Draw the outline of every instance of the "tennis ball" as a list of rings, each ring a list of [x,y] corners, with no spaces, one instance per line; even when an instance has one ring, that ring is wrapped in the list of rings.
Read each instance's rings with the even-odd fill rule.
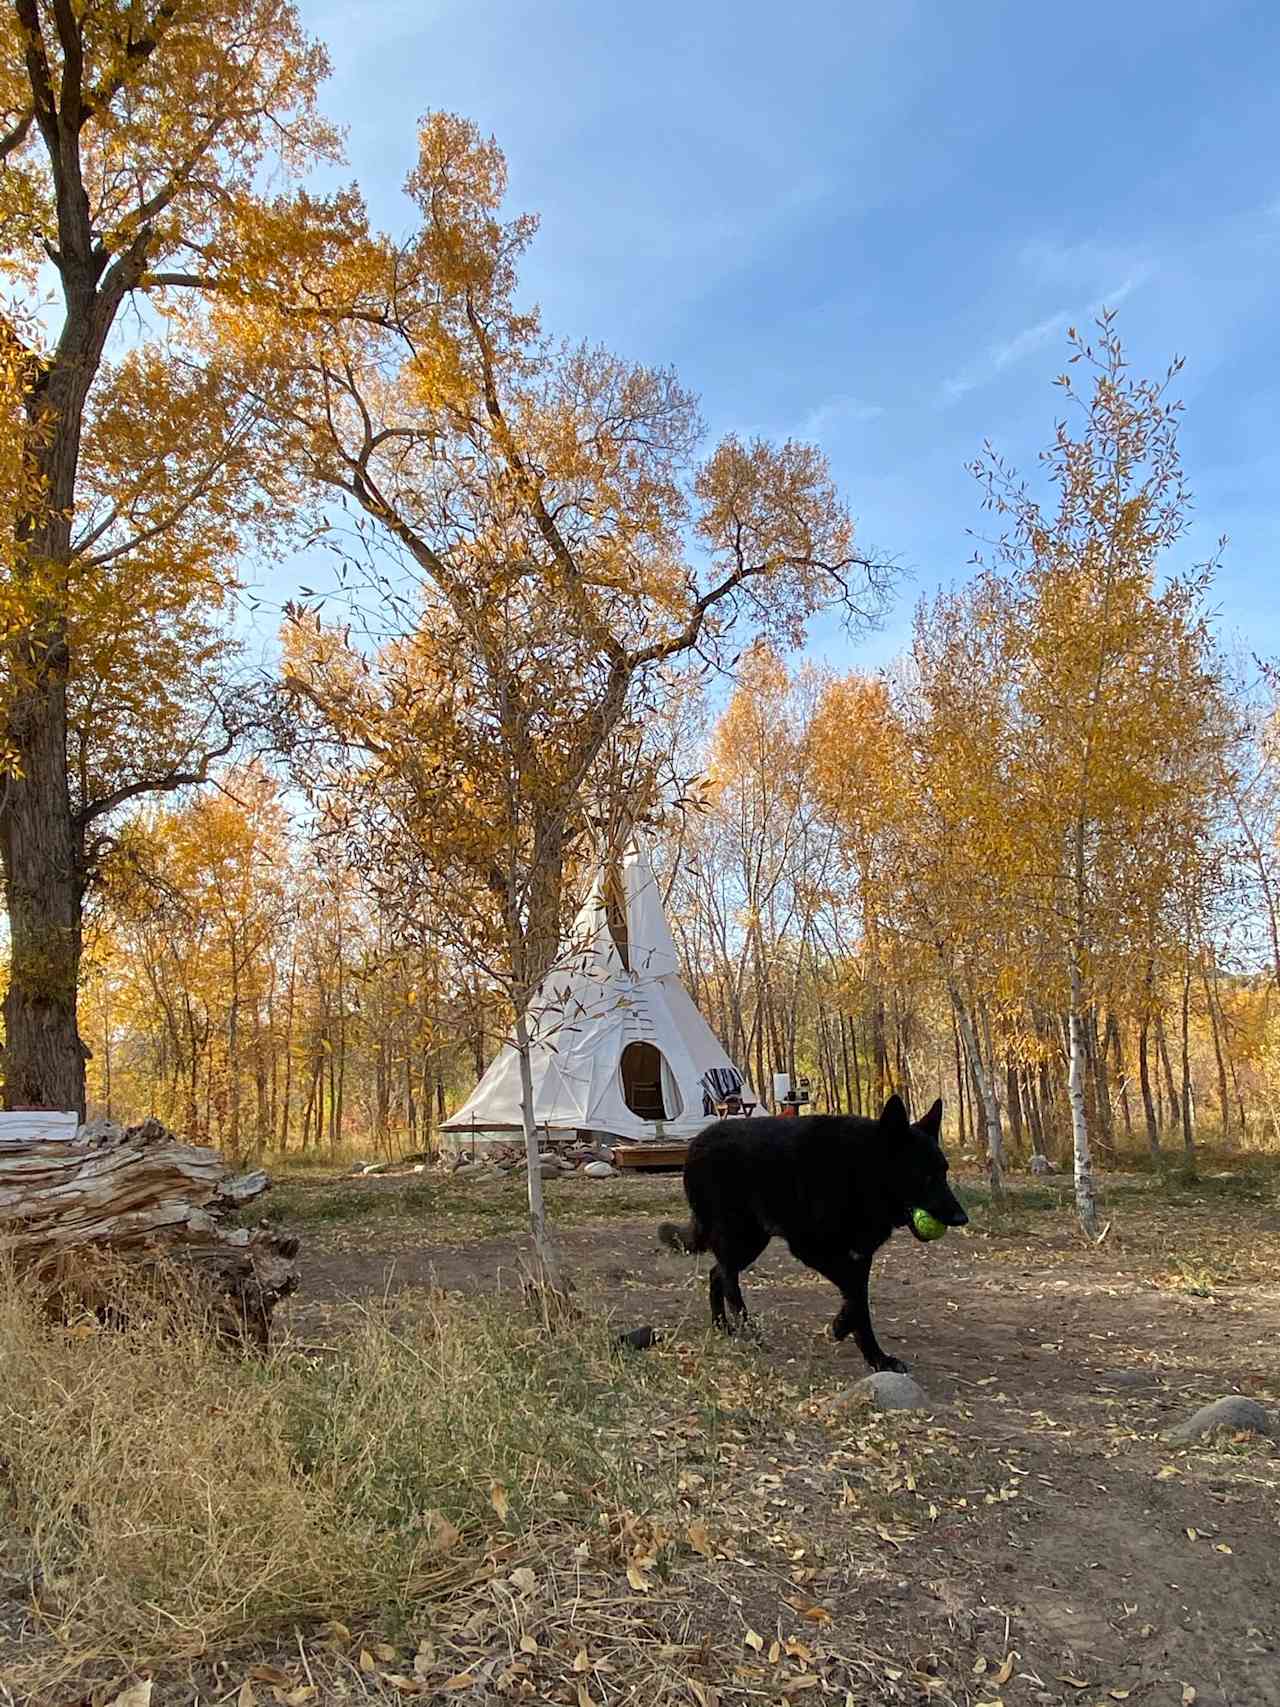
[[[911,1213],[911,1221],[914,1231],[923,1240],[935,1240],[942,1237],[947,1231],[946,1225],[932,1216],[929,1212],[921,1208],[916,1208]]]

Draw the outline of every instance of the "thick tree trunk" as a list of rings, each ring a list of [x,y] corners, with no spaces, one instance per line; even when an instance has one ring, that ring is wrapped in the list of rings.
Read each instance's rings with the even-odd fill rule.
[[[58,646],[39,671],[35,685],[16,694],[8,726],[21,774],[9,778],[0,838],[10,936],[9,980],[4,1003],[4,1107],[44,1107],[85,1113],[85,1052],[76,1027],[76,1003],[79,975],[83,886],[79,848],[69,793],[66,748],[66,646]]]
[[[230,1215],[270,1187],[261,1171],[233,1178],[217,1152],[184,1144],[154,1119],[126,1131],[109,1126],[97,1135],[71,1143],[57,1141],[7,1142],[0,1146],[0,1248],[22,1269],[47,1280],[61,1306],[105,1310],[113,1304],[104,1257],[118,1258],[149,1273],[162,1287],[176,1264],[196,1286],[196,1296],[211,1304],[218,1329],[265,1350],[275,1305],[298,1287],[297,1240],[260,1229],[254,1232],[227,1225]]]
[[[10,966],[5,1002],[5,1106],[76,1110],[84,1117],[85,1057],[76,1017],[85,877],[82,828],[72,803],[67,758],[67,696],[70,659],[67,636],[65,579],[68,574],[84,407],[120,303],[144,270],[145,238],[111,265],[104,280],[107,252],[95,245],[82,188],[75,198],[78,163],[59,188],[60,248],[56,256],[66,314],[53,356],[38,367],[25,403],[24,475],[37,499],[14,519],[13,575],[19,602],[30,601],[1,661],[12,685],[7,734],[17,762],[9,776],[0,821],[0,844],[10,936]]]

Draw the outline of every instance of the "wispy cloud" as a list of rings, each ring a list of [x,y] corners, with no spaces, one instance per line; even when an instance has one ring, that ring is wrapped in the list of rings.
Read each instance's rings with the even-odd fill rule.
[[[1003,372],[1064,335],[1072,324],[1094,318],[1105,309],[1118,306],[1149,277],[1149,269],[1143,265],[1136,267],[1114,288],[1101,295],[1083,308],[1061,309],[993,344],[971,366],[944,381],[939,401],[944,406],[955,402],[972,391],[995,381]]]
[[[797,428],[797,436],[803,439],[818,439],[845,426],[864,424],[882,416],[885,412],[883,406],[848,394],[841,394],[826,400],[809,411]]]

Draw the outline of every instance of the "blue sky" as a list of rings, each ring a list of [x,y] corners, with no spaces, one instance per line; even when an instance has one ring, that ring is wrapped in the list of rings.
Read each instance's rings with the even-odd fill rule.
[[[336,70],[324,104],[349,130],[348,155],[378,221],[400,231],[409,219],[398,188],[413,159],[416,118],[433,107],[460,111],[497,136],[510,161],[512,207],[540,212],[543,226],[523,278],[551,330],[675,368],[701,396],[710,431],[813,436],[825,446],[867,545],[896,555],[912,573],[882,633],[853,648],[829,622],[813,633],[812,652],[839,666],[879,664],[900,647],[917,593],[963,577],[980,517],[977,488],[963,466],[988,436],[1028,473],[1052,429],[1067,325],[1113,303],[1135,367],[1152,373],[1185,356],[1183,449],[1197,510],[1184,561],[1206,556],[1221,532],[1232,536],[1216,596],[1224,631],[1264,654],[1280,652],[1280,6],[1188,0],[1049,6],[800,0],[784,7],[751,1],[387,0],[375,7],[302,0],[304,19],[329,45]]]

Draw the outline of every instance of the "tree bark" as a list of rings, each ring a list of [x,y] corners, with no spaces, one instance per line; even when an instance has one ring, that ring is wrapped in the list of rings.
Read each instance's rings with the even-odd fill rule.
[[[981,1102],[986,1136],[988,1175],[993,1196],[1003,1193],[1003,1136],[999,1104],[993,1080],[982,1057],[976,1028],[959,990],[948,975],[948,982],[954,1013],[968,1058],[973,1082]]]
[[[1215,964],[1212,981],[1209,975],[1207,954],[1202,960],[1202,977],[1211,1029],[1216,1064],[1221,1117],[1222,1137],[1225,1142],[1229,1137],[1232,1125],[1228,1077],[1222,1042],[1219,1008],[1217,997],[1217,973]]]
[[[518,1057],[521,1092],[521,1112],[526,1155],[531,1236],[538,1280],[556,1292],[563,1292],[563,1279],[557,1255],[548,1232],[536,1126],[530,1055],[530,1040],[525,1009],[522,1003],[515,1018],[515,1043]]]
[[[1177,1091],[1172,1070],[1162,1015],[1158,1011],[1153,1019],[1157,1045],[1158,1057],[1162,1067],[1171,1121],[1175,1126],[1181,1122],[1181,1100]]]
[[[1149,1148],[1153,1156],[1158,1155],[1160,1148],[1157,1112],[1153,1101],[1148,1048],[1150,1021],[1145,1011],[1139,1024],[1138,1045],[1139,1076]]]
[[[1083,1019],[1081,1013],[1082,983],[1078,962],[1073,958],[1070,970],[1071,988],[1071,1005],[1068,1016],[1068,1096],[1072,1120],[1075,1196],[1080,1223],[1087,1236],[1096,1239],[1098,1230],[1098,1211],[1085,1108],[1083,1081],[1085,1044]]]
[[[1182,1021],[1181,1056],[1181,1094],[1182,1124],[1185,1153],[1190,1166],[1194,1153],[1194,1140],[1189,1038],[1190,1004],[1192,976],[1191,960],[1188,952],[1184,965],[1181,1017]]]
[[[1018,1068],[1010,1056],[1006,1061],[1006,1073],[1007,1103],[1012,1137],[1020,1152],[1024,1141],[1024,1132],[1019,1084]]]

